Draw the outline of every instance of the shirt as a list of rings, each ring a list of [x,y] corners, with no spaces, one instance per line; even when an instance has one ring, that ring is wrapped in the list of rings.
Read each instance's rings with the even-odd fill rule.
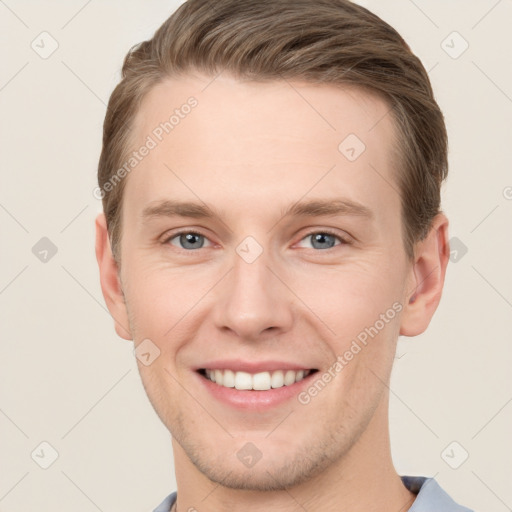
[[[473,512],[473,511],[456,503],[439,485],[433,478],[420,477],[402,476],[402,480],[407,489],[417,495],[413,504],[407,512]],[[177,496],[177,492],[172,492],[153,512],[169,512],[171,507],[175,503]]]

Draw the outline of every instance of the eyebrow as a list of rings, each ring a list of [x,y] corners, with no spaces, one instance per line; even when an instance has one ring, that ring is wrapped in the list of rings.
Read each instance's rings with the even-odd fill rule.
[[[373,219],[373,212],[367,207],[359,203],[346,199],[327,199],[325,200],[316,200],[300,201],[290,206],[282,213],[281,218],[292,216],[304,216],[308,217],[346,215],[365,217],[369,219]],[[186,202],[171,200],[162,200],[150,204],[143,209],[142,216],[144,220],[161,217],[171,217],[175,216],[193,218],[211,218],[220,217],[214,210],[204,204],[193,202]]]
[[[149,219],[159,217],[169,217],[176,216],[196,218],[211,218],[216,216],[213,211],[205,205],[193,202],[186,202],[170,200],[163,200],[150,204],[142,211],[142,219]]]
[[[311,200],[303,202],[298,202],[291,206],[284,212],[283,217],[290,216],[309,216],[307,217],[322,216],[349,215],[365,217],[369,219],[373,218],[373,212],[367,207],[362,204],[346,199],[332,199],[330,200]]]

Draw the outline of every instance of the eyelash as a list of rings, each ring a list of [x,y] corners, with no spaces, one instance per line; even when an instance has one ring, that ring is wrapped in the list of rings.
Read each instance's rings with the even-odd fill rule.
[[[323,229],[321,230],[313,230],[307,233],[301,238],[299,242],[300,242],[309,237],[316,234],[324,234],[332,236],[341,242],[339,244],[334,246],[330,248],[320,250],[312,249],[318,252],[326,252],[333,249],[339,245],[350,245],[351,241],[343,237],[337,233],[328,229]],[[170,241],[184,234],[191,234],[204,237],[205,239],[209,240],[207,236],[197,231],[189,230],[182,230],[172,234],[164,239],[162,243],[164,245],[168,245]],[[187,252],[194,252],[194,250],[179,248],[181,250]]]

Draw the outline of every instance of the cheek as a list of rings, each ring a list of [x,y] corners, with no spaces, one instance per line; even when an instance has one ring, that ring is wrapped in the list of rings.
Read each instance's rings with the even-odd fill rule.
[[[375,271],[376,267],[368,262],[329,272],[305,273],[294,280],[298,297],[304,297],[307,305],[314,314],[308,316],[325,336],[325,340],[330,349],[333,366],[337,360],[339,364],[332,368],[332,373],[337,376],[335,386],[343,390],[339,396],[367,397],[382,391],[380,380],[386,381],[393,362],[400,324],[402,278],[400,274],[388,268],[385,274]]]
[[[172,360],[171,353],[177,353],[181,346],[191,339],[204,318],[205,312],[204,305],[208,303],[208,296],[215,286],[222,274],[218,268],[201,269],[184,266],[180,268],[171,268],[159,262],[144,261],[139,265],[125,265],[126,275],[130,277],[126,289],[128,311],[133,337],[138,341],[148,338],[154,342],[168,361]]]
[[[379,320],[380,316],[391,309],[386,319],[386,325],[395,319],[397,306],[393,310],[393,304],[402,300],[403,278],[399,271],[391,269],[391,265],[381,269],[375,262],[369,260],[361,262],[340,266],[336,269],[312,268],[287,277],[294,283],[294,291],[315,314],[333,331],[336,338],[345,339],[356,336],[358,332]]]

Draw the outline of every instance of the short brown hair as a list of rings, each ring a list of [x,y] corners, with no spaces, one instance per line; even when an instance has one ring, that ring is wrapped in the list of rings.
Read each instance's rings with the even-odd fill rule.
[[[98,181],[114,256],[120,243],[122,198],[125,179],[106,193],[105,186],[122,165],[129,148],[133,122],[141,101],[151,88],[166,78],[197,71],[214,76],[223,70],[243,79],[265,80],[296,79],[317,84],[354,85],[374,92],[387,101],[397,129],[399,162],[397,176],[402,205],[402,219],[405,250],[411,258],[414,244],[425,237],[440,206],[440,187],[448,172],[447,154],[448,144],[443,115],[435,100],[428,75],[422,64],[396,30],[370,11],[347,0],[188,0],[158,29],[152,38],[133,47],[124,59],[122,78],[110,97],[104,124],[103,145],[98,170]]]

